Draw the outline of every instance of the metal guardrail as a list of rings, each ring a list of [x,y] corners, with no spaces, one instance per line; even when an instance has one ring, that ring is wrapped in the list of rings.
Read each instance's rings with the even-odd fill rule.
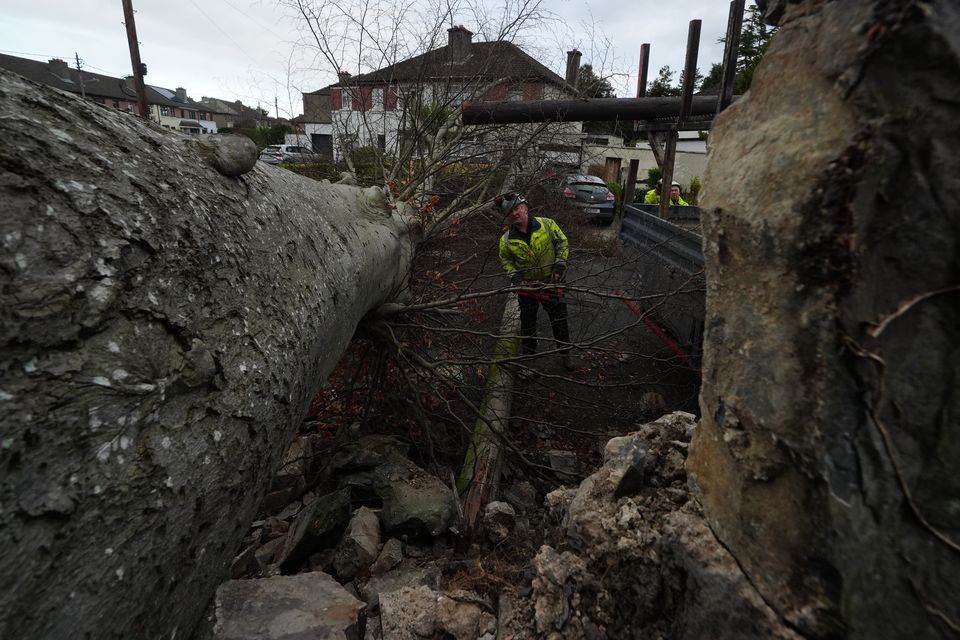
[[[698,207],[670,207],[670,220],[660,219],[656,213],[658,205],[631,205],[623,206],[623,219],[619,237],[624,241],[650,250],[666,263],[691,275],[702,271],[704,263],[701,235],[685,227],[691,223],[698,224],[701,211]]]
[[[641,275],[642,294],[673,292],[658,305],[640,305],[659,326],[664,328],[689,351],[694,362],[698,367],[705,318],[704,261],[701,236],[698,232],[701,210],[695,207],[670,207],[670,221],[659,218],[659,205],[625,205],[619,236],[624,243],[641,251],[636,267]]]

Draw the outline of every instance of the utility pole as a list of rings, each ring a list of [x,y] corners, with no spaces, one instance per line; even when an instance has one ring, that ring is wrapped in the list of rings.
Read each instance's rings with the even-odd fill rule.
[[[144,119],[150,119],[143,77],[143,66],[140,58],[138,38],[137,38],[132,0],[122,0],[124,13],[124,23],[126,28],[127,36],[134,76],[140,115]]]
[[[278,100],[276,96],[275,97],[275,112],[276,118],[279,124],[279,115]]]
[[[81,71],[81,65],[79,57],[78,52],[75,52],[76,68],[78,72],[78,77],[81,90],[81,97],[85,99],[85,89]]]

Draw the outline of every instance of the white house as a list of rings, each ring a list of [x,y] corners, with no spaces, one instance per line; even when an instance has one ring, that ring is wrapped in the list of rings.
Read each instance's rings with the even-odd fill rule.
[[[372,147],[390,154],[429,139],[445,115],[465,102],[560,99],[576,96],[576,90],[565,80],[508,41],[473,42],[471,32],[461,25],[448,29],[448,44],[373,72],[355,76],[343,73],[338,83],[304,96],[306,117],[309,113],[308,99],[317,104],[328,100],[330,119],[324,123],[321,118],[306,118],[305,131],[312,137],[328,136],[333,158],[340,159],[348,148]],[[510,128],[500,127],[495,134],[489,129],[474,128],[467,132],[460,147],[453,152],[468,161],[505,146],[505,136],[520,142],[531,136],[530,144],[524,144],[525,150],[539,152],[539,158],[565,153],[579,154],[580,123],[554,123],[545,127],[537,125],[514,125]],[[568,68],[578,69],[580,52],[571,52],[575,57],[573,66],[568,59]]]

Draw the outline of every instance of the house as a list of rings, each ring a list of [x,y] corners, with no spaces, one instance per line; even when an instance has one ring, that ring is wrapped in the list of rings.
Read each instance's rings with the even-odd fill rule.
[[[313,92],[303,93],[303,109],[302,124],[304,132],[310,141],[310,145],[314,152],[329,159],[333,157],[333,137],[331,109],[331,89],[327,87]]]
[[[339,82],[304,96],[305,129],[339,160],[349,148],[372,147],[388,153],[411,149],[410,145],[419,145],[430,136],[430,126],[440,121],[443,115],[466,101],[542,100],[568,98],[577,95],[574,86],[509,41],[472,42],[472,32],[461,26],[448,29],[448,43],[444,46],[369,73],[355,76],[342,72]],[[513,138],[521,142],[527,134],[532,137],[523,147],[542,156],[579,150],[578,139],[581,123],[556,123],[539,128],[535,139],[532,127],[514,126]],[[504,143],[484,138],[482,130],[474,129],[474,135],[466,135],[458,152],[464,159],[475,158]],[[575,51],[568,54],[568,70],[579,66],[570,64],[570,55],[578,64],[580,53]]]
[[[203,133],[218,133],[218,126],[211,108],[188,98],[186,90],[179,86],[173,91],[160,87],[148,85],[149,89],[158,93],[166,99],[166,104],[150,104],[151,118],[165,128],[196,134]]]
[[[583,137],[580,172],[596,175],[607,181],[625,184],[631,160],[638,160],[637,189],[645,189],[648,170],[658,167],[654,154],[648,142],[638,142],[634,145],[625,146],[621,137],[603,134],[588,134]],[[683,189],[687,189],[695,176],[702,181],[706,169],[707,153],[707,145],[697,131],[679,131],[674,163],[674,180],[680,182]]]
[[[132,76],[118,78],[71,68],[66,61],[55,59],[44,62],[0,54],[0,67],[10,70],[30,80],[82,96],[104,106],[139,115],[140,109]],[[213,110],[187,99],[185,90],[179,87],[176,91],[145,85],[150,119],[167,128],[189,133],[217,133],[217,126],[213,119]]]

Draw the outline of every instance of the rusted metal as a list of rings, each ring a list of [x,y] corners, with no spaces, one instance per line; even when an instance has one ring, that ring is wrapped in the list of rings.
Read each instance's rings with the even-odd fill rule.
[[[720,89],[716,109],[717,114],[728,107],[733,100],[734,83],[739,50],[739,44],[745,4],[745,0],[732,0],[730,6],[723,58]]]
[[[646,97],[642,98],[603,98],[484,103],[464,103],[462,111],[463,124],[470,125],[545,122],[635,120],[646,120],[677,116],[680,108],[680,97]],[[715,112],[716,98],[712,96],[693,96],[690,115],[708,115]]]
[[[150,120],[149,108],[147,102],[141,61],[135,24],[132,0],[123,0],[124,18],[134,78],[140,117]]]

